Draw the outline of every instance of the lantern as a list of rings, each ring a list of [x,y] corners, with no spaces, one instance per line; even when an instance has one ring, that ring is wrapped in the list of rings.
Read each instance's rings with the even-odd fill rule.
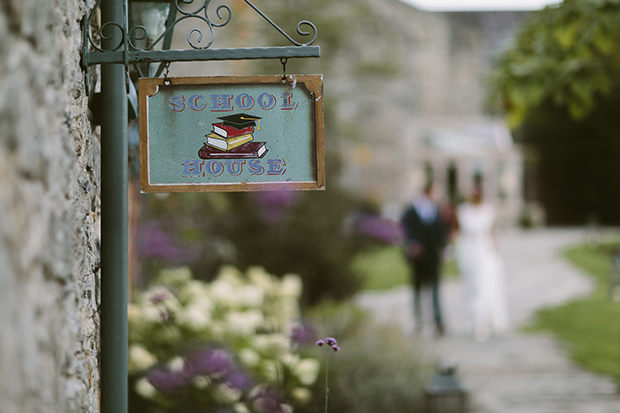
[[[463,413],[467,412],[468,396],[467,392],[460,384],[455,374],[456,370],[454,366],[444,364],[438,368],[437,373],[424,388],[424,401],[426,413]]]

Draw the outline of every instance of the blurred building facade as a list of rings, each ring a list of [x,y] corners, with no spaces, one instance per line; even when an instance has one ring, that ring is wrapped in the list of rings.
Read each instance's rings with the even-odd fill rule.
[[[385,0],[370,3],[377,23],[360,41],[360,64],[387,63],[394,68],[392,72],[378,72],[376,76],[366,76],[362,85],[344,76],[331,81],[330,93],[338,93],[340,97],[339,117],[352,124],[358,123],[360,131],[355,138],[345,141],[345,166],[343,179],[347,187],[354,188],[385,209],[387,215],[396,218],[400,210],[422,189],[430,174],[444,201],[457,202],[469,196],[475,178],[482,178],[486,198],[498,206],[501,221],[514,224],[523,206],[523,157],[503,120],[486,109],[487,79],[494,57],[509,41],[520,21],[526,16],[526,12],[423,12],[397,0]]]

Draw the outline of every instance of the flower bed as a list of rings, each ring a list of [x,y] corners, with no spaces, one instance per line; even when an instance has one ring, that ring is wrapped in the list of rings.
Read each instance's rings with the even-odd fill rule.
[[[158,412],[228,412],[243,413],[291,412],[295,406],[307,402],[312,396],[310,389],[317,379],[321,363],[313,356],[304,354],[304,344],[313,343],[314,334],[298,321],[300,315],[298,301],[302,290],[300,277],[286,274],[281,280],[259,268],[251,268],[244,274],[232,267],[224,267],[216,279],[210,283],[194,280],[188,268],[162,271],[157,284],[141,293],[135,302],[129,305],[129,371],[131,411]]]

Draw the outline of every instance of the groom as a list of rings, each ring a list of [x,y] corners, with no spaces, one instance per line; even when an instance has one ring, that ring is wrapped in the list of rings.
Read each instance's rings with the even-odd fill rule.
[[[432,291],[433,313],[436,334],[441,337],[444,333],[444,326],[442,318],[439,297],[439,287],[442,258],[443,251],[447,241],[447,226],[442,217],[437,204],[433,200],[433,182],[427,184],[422,195],[416,198],[413,203],[405,212],[400,220],[405,232],[405,251],[411,270],[411,280],[414,292],[414,312],[416,329],[420,329],[422,325],[421,291],[423,286],[430,286]]]

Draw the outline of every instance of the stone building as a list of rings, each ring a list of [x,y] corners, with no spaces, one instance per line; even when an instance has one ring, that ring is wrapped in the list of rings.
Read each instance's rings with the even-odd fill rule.
[[[99,384],[98,364],[99,246],[98,240],[99,144],[88,117],[88,98],[85,93],[83,72],[80,66],[82,39],[80,20],[94,1],[74,0],[6,0],[0,10],[0,396],[0,410],[4,413],[41,413],[94,412],[99,410],[98,392]]]

